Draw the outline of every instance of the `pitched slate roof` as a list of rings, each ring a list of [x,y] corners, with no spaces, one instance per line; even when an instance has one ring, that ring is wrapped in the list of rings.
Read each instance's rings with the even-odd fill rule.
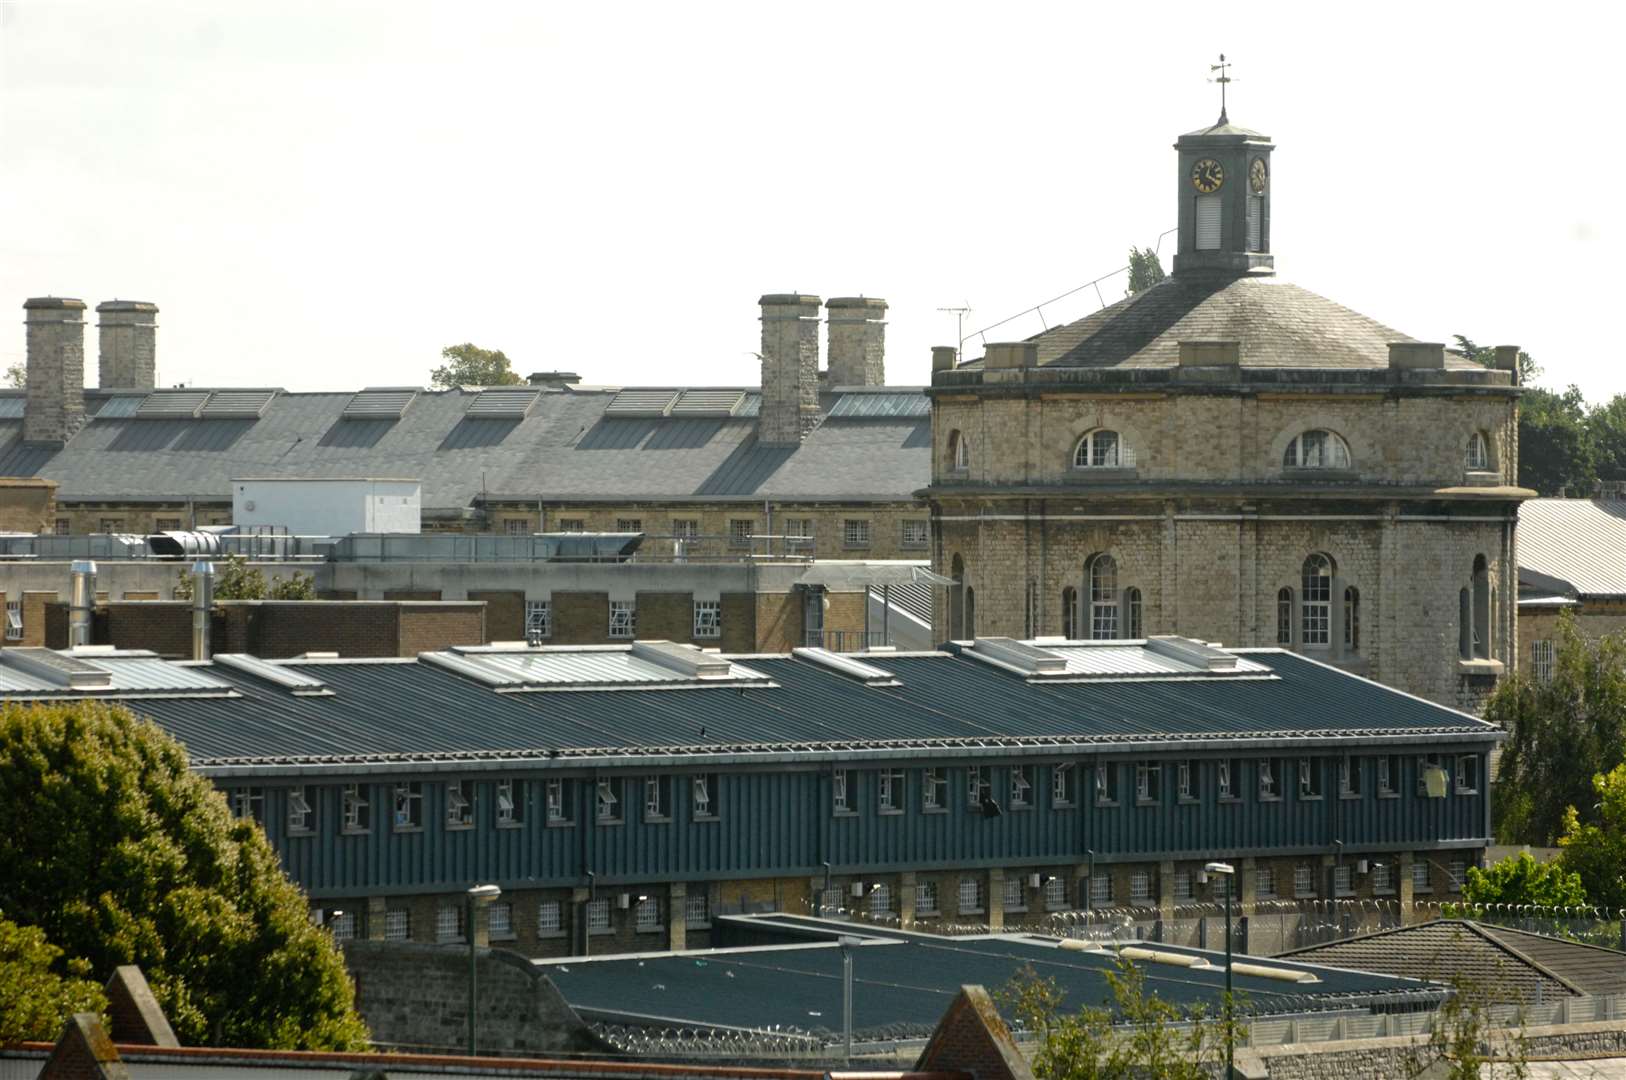
[[[1389,343],[1415,340],[1313,292],[1271,276],[1180,274],[1074,322],[1059,326],[1029,339],[1038,344],[1038,363],[1082,367],[1176,367],[1180,340],[1240,340],[1244,367],[1387,369]],[[1447,367],[1477,368],[1473,362],[1447,354]]]
[[[1530,585],[1550,588],[1552,584],[1566,585],[1573,594],[1583,596],[1626,596],[1626,500],[1541,498],[1528,500],[1520,505],[1517,533],[1519,570]]]
[[[1460,977],[1496,995],[1496,1000],[1531,1002],[1565,997],[1626,992],[1626,952],[1464,919],[1443,919],[1290,951],[1282,955],[1309,962],[1439,981]]]
[[[170,501],[230,499],[230,480],[239,477],[393,476],[419,479],[425,509],[465,508],[480,497],[587,501],[794,500],[908,501],[930,478],[930,423],[924,396],[916,389],[892,386],[883,392],[843,391],[823,395],[824,421],[798,447],[759,446],[753,418],[759,398],[752,390],[734,416],[620,417],[605,414],[615,390],[548,391],[522,417],[466,415],[479,390],[419,391],[398,419],[346,419],[353,393],[276,393],[259,417],[144,419],[132,415],[140,396],[91,395],[100,412],[62,449],[23,445],[20,409],[0,409],[0,475],[39,476],[57,481],[60,501]],[[868,409],[870,396],[887,399],[884,408]]]

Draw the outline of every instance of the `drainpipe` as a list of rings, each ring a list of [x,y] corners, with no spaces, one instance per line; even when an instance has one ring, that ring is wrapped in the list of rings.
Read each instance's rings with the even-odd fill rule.
[[[96,564],[90,560],[75,560],[71,565],[69,648],[91,645],[92,641],[92,613],[95,602],[95,582],[97,571]]]
[[[193,612],[192,651],[194,660],[208,660],[210,656],[210,633],[214,588],[214,568],[211,562],[201,558],[192,565],[193,587]]]

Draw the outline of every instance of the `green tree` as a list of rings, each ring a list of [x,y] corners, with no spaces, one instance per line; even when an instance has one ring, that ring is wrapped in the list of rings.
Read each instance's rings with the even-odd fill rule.
[[[64,955],[51,965],[58,974],[87,973],[104,980],[118,964],[139,964],[182,1042],[190,1044],[299,1049],[361,1049],[367,1044],[367,1029],[354,1011],[353,990],[336,945],[308,916],[306,900],[285,875],[257,823],[232,820],[223,797],[209,781],[190,772],[184,748],[160,729],[119,707],[97,702],[0,707],[0,868],[0,906],[21,925],[37,927]]]
[[[1462,895],[1467,904],[1509,904],[1545,907],[1579,907],[1588,905],[1587,892],[1578,874],[1556,863],[1539,863],[1526,851],[1503,859],[1486,869],[1468,867]]]
[[[249,563],[242,555],[228,554],[224,560],[215,564],[214,598],[218,600],[313,600],[317,598],[313,575],[295,571],[288,580],[274,574],[268,581],[261,568]],[[182,569],[173,592],[177,599],[191,599],[194,594],[194,577],[189,569]]]
[[[1617,764],[1606,773],[1593,776],[1591,785],[1595,800],[1589,800],[1592,820],[1576,805],[1566,811],[1563,834],[1559,838],[1561,866],[1578,875],[1593,903],[1610,908],[1626,908],[1626,765]]]
[[[22,362],[15,362],[5,369],[3,379],[6,386],[14,388],[24,388],[26,384],[26,365]]]
[[[82,977],[82,962],[64,974],[58,970],[64,952],[48,942],[43,931],[37,927],[17,925],[0,915],[0,1047],[25,1040],[54,1041],[74,1012],[105,1012],[107,1004],[104,994],[95,983]]]
[[[1158,256],[1152,248],[1142,249],[1132,246],[1129,252],[1129,277],[1127,295],[1133,296],[1164,280],[1165,274]]]
[[[1580,389],[1572,385],[1562,395],[1540,388],[1526,388],[1520,402],[1518,483],[1545,496],[1555,496],[1565,493],[1580,496],[1590,495],[1597,475],[1597,455],[1589,413]]]
[[[1502,682],[1487,704],[1485,718],[1511,732],[1501,758],[1494,809],[1497,835],[1508,842],[1548,845],[1564,830],[1567,807],[1580,806],[1582,824],[1598,823],[1589,777],[1620,765],[1626,750],[1626,638],[1608,635],[1587,640],[1577,630],[1573,616],[1566,612],[1558,620],[1552,676],[1543,682],[1524,671]],[[1601,901],[1588,882],[1587,889],[1595,902]]]
[[[1626,481],[1626,394],[1616,396],[1606,403],[1593,409],[1588,416],[1588,431],[1594,454],[1596,475],[1601,479],[1609,481]]]
[[[1494,347],[1483,347],[1462,335],[1452,335],[1458,346],[1458,351],[1467,358],[1488,367],[1494,367],[1496,358]],[[1517,361],[1520,385],[1530,385],[1541,373],[1542,369],[1527,352],[1520,350]]]
[[[521,384],[523,380],[511,370],[510,361],[502,351],[482,349],[470,343],[445,347],[440,354],[448,363],[434,369],[431,374],[431,384],[443,388],[462,386],[497,386]]]
[[[1439,1080],[1479,1080],[1486,1075],[1521,1080],[1529,1076],[1526,1039],[1521,1026],[1520,1030],[1499,1034],[1492,1011],[1493,997],[1482,985],[1458,976],[1448,979],[1453,991],[1432,1017],[1429,1038],[1401,1051],[1403,1075],[1408,1078]]]

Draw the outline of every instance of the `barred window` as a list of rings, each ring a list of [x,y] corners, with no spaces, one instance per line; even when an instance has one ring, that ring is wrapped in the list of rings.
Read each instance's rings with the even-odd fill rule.
[[[503,520],[504,534],[512,536],[525,535],[528,531],[529,520],[521,518],[509,518]]]
[[[1432,887],[1429,863],[1422,859],[1418,859],[1411,864],[1411,875],[1414,893],[1425,893],[1432,892]]]
[[[1152,900],[1152,880],[1151,875],[1148,871],[1138,870],[1132,873],[1130,884],[1130,903],[1139,906],[1149,904]]]
[[[305,834],[314,830],[314,812],[311,800],[311,788],[301,785],[288,788],[287,805],[287,829],[290,834]]]
[[[938,883],[934,880],[916,881],[915,892],[915,915],[935,915],[939,912],[938,899]]]
[[[915,519],[904,519],[901,524],[901,535],[900,546],[908,548],[923,548],[928,546],[930,537],[929,522],[925,520]]]
[[[421,828],[423,824],[423,786],[421,782],[414,781],[395,784],[393,791],[393,828],[398,831],[407,831]]]
[[[720,601],[706,601],[696,600],[693,605],[693,636],[697,638],[720,638]]]
[[[839,915],[843,910],[843,903],[844,899],[842,890],[838,886],[821,890],[820,899],[820,913],[826,916]]]
[[[365,833],[370,831],[370,803],[366,793],[366,786],[359,784],[346,784],[342,790],[342,830],[347,833]]]
[[[450,903],[442,902],[437,910],[436,929],[436,941],[442,943],[461,941],[463,939],[462,928],[463,905],[455,902]]]
[[[1088,433],[1082,437],[1076,446],[1073,461],[1074,468],[1118,468],[1132,463],[1132,458],[1122,449],[1120,435],[1114,431],[1102,429]]]
[[[525,782],[508,779],[496,781],[495,788],[496,820],[499,827],[520,825],[524,822],[525,808]]]
[[[1385,861],[1371,865],[1371,880],[1373,891],[1377,893],[1392,893],[1395,888],[1393,866]]]
[[[1092,907],[1109,906],[1113,903],[1113,883],[1110,873],[1105,871],[1096,871],[1090,879],[1089,894]]]
[[[1090,596],[1090,639],[1095,640],[1108,640],[1118,638],[1119,621],[1116,563],[1110,555],[1101,554],[1093,557],[1089,562],[1088,573]]]
[[[554,900],[542,900],[538,906],[537,932],[539,936],[557,935],[563,932],[562,913],[562,905],[560,901]]]
[[[617,531],[623,533],[639,533],[643,531],[643,524],[641,518],[617,518]]]
[[[333,938],[339,941],[355,939],[357,935],[357,918],[353,911],[342,910],[332,913],[328,923],[328,927]]]
[[[660,903],[658,897],[652,896],[645,896],[637,901],[635,914],[636,918],[635,923],[637,932],[642,933],[658,932],[662,929]]]
[[[579,518],[561,518],[558,523],[558,531],[570,533],[579,533],[585,531],[585,519]]]
[[[1061,909],[1068,906],[1067,887],[1066,879],[1058,875],[1052,875],[1044,882],[1044,895],[1046,906],[1051,909]]]
[[[610,929],[610,903],[609,898],[604,897],[590,900],[586,905],[587,925],[589,933],[607,933]]]
[[[688,928],[705,927],[710,925],[709,895],[702,888],[698,891],[688,893],[685,898],[685,923]]]
[[[551,602],[547,600],[529,600],[525,601],[525,627],[527,642],[534,645],[551,636]]]
[[[1274,868],[1270,866],[1261,866],[1255,869],[1255,878],[1256,894],[1259,898],[1272,899],[1277,895]]]
[[[734,547],[749,547],[756,531],[756,523],[754,519],[729,519],[729,544]]]
[[[385,924],[385,939],[391,941],[406,941],[410,939],[410,913],[405,910],[394,909],[386,911]]]
[[[1339,865],[1334,868],[1333,879],[1334,894],[1340,896],[1354,895],[1352,868],[1347,865]]]
[[[983,911],[982,896],[982,883],[978,877],[966,875],[960,878],[958,889],[958,908],[961,913],[979,913]]]
[[[1531,672],[1533,678],[1538,681],[1545,682],[1551,681],[1554,672],[1555,656],[1554,642],[1549,639],[1532,641],[1531,654],[1532,659]]]
[[[883,881],[874,885],[869,892],[867,900],[868,913],[872,917],[884,916],[891,913],[892,905],[892,892],[890,886]]]
[[[699,519],[672,519],[671,524],[671,534],[678,539],[697,539],[699,535]]]
[[[1461,893],[1465,882],[1466,864],[1464,860],[1453,860],[1448,864],[1447,883],[1448,892]]]
[[[1010,767],[1010,789],[1009,804],[1012,809],[1029,808],[1032,804],[1031,765]]]
[[[631,600],[610,600],[608,636],[612,638],[629,639],[636,637],[636,603]]]
[[[512,903],[500,900],[491,903],[486,910],[487,928],[489,937],[506,939],[515,937],[512,925]]]
[[[1003,896],[1002,900],[1003,910],[1010,912],[1023,912],[1027,910],[1026,900],[1024,887],[1025,883],[1022,876],[1007,872],[1003,882]]]
[[[449,829],[461,829],[472,828],[474,821],[475,784],[472,780],[452,781],[446,785],[445,827]]]
[[[802,517],[784,518],[784,535],[792,548],[804,549],[815,540],[814,519]]]
[[[859,548],[871,546],[870,520],[865,519],[845,519],[843,523],[843,543],[846,548]]]
[[[1192,872],[1183,870],[1174,872],[1173,887],[1174,898],[1176,902],[1192,902],[1195,898]]]
[[[71,534],[71,521],[67,518],[56,518],[54,524],[54,530],[55,534],[65,536]]]
[[[928,811],[947,809],[947,780],[946,771],[940,767],[933,767],[923,770],[922,793],[922,809]]]
[[[1324,646],[1330,643],[1330,623],[1332,564],[1328,557],[1319,553],[1310,555],[1303,564],[1302,578],[1301,629],[1300,642],[1307,646]]]
[[[1316,894],[1313,868],[1307,864],[1298,864],[1294,870],[1294,891],[1296,897],[1310,897]]]

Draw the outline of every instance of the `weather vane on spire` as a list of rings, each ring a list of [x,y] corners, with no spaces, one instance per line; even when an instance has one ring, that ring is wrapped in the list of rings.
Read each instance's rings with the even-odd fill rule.
[[[1210,72],[1219,72],[1218,77],[1212,77],[1208,81],[1217,83],[1221,86],[1222,102],[1222,108],[1218,124],[1226,124],[1228,121],[1226,103],[1226,87],[1233,80],[1229,75],[1230,64],[1223,53],[1219,55],[1219,63],[1210,65]]]

